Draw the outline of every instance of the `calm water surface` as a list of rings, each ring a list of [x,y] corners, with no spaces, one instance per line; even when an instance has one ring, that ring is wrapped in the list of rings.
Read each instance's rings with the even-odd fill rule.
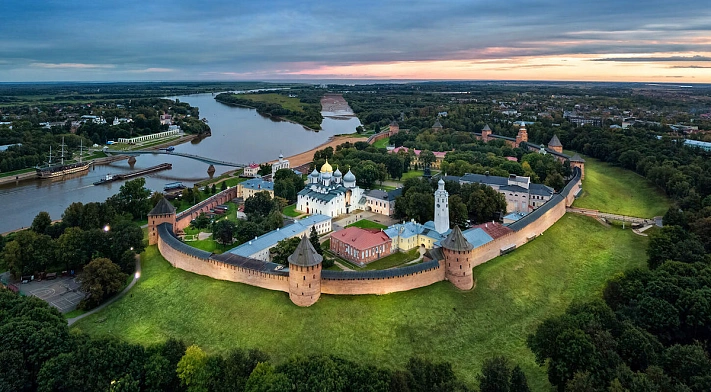
[[[298,124],[272,120],[259,115],[255,110],[228,106],[216,102],[210,93],[185,96],[170,97],[200,108],[200,116],[207,119],[212,130],[210,137],[175,146],[175,151],[214,158],[220,160],[238,163],[263,162],[276,159],[280,153],[290,156],[312,148],[326,141],[331,136],[344,133],[352,133],[360,123],[357,118],[324,118],[321,132],[308,131]],[[140,155],[132,169],[126,160],[96,167],[87,174],[71,177],[63,181],[37,180],[20,182],[17,186],[13,184],[0,185],[0,233],[30,225],[33,218],[41,211],[47,211],[53,219],[60,219],[63,211],[73,202],[85,202],[102,201],[119,191],[122,181],[98,186],[92,184],[107,174],[118,174],[146,168],[166,162],[174,164],[172,170],[157,172],[146,176],[146,186],[153,190],[161,190],[167,182],[182,181],[187,187],[207,177],[208,164],[185,158],[166,155]],[[222,166],[215,166],[217,176],[234,168]]]

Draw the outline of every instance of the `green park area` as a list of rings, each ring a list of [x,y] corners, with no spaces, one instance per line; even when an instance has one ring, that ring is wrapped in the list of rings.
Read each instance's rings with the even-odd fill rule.
[[[363,219],[346,226],[347,227],[357,227],[367,229],[385,229],[388,227],[386,226],[376,222],[365,219]]]
[[[644,266],[647,239],[630,231],[601,225],[593,219],[568,213],[543,235],[508,255],[497,258],[475,268],[476,288],[466,292],[458,290],[445,281],[420,289],[387,295],[343,296],[323,295],[316,304],[308,308],[300,308],[292,304],[287,294],[236,283],[221,281],[176,269],[161,257],[155,246],[149,247],[142,256],[142,275],[130,294],[105,309],[75,324],[77,329],[92,335],[118,336],[131,342],[150,344],[173,337],[197,344],[210,352],[223,352],[235,347],[260,349],[270,354],[276,363],[298,354],[332,354],[362,362],[400,368],[414,355],[452,363],[457,374],[472,386],[484,359],[501,354],[520,364],[527,374],[532,390],[550,390],[544,369],[535,364],[533,355],[526,345],[526,337],[545,318],[562,313],[572,300],[593,298],[599,295],[607,279],[630,268]]]
[[[604,212],[644,218],[650,218],[664,215],[670,206],[670,201],[660,189],[643,177],[631,171],[602,162],[593,158],[585,157],[585,178],[583,182],[583,193],[574,203],[574,207],[593,209]]]
[[[293,205],[286,206],[282,211],[283,214],[289,217],[297,217],[303,214],[302,212],[296,211],[296,204],[291,204]]]
[[[373,144],[374,147],[379,148],[386,148],[389,144],[389,138],[384,138],[377,141]]]
[[[285,95],[273,93],[267,94],[240,94],[239,97],[245,99],[256,102],[261,102],[266,103],[277,104],[281,106],[286,109],[297,112],[303,112],[302,102],[298,98],[285,96]]]

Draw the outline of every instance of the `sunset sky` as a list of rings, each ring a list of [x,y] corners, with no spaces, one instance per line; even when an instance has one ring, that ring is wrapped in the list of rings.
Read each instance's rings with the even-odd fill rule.
[[[0,28],[0,82],[45,81],[345,79],[411,79],[644,81],[686,83],[711,83],[711,8],[708,1],[547,1],[309,1],[204,1],[126,0],[114,5],[107,1],[68,1],[4,0]]]

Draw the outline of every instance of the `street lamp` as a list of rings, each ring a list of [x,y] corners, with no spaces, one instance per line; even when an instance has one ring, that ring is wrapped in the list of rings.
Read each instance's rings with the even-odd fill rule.
[[[105,231],[103,232],[108,232],[110,231],[110,227],[107,223],[107,225],[105,225],[103,229]]]

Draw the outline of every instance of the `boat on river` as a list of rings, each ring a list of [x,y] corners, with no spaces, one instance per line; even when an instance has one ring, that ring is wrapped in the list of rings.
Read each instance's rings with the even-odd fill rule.
[[[35,167],[36,172],[38,177],[43,179],[48,178],[53,178],[63,176],[68,174],[77,173],[85,171],[88,171],[91,162],[82,162],[83,146],[83,141],[80,147],[80,151],[79,162],[66,164],[64,162],[65,152],[64,147],[66,146],[64,143],[64,138],[62,138],[61,151],[60,159],[61,159],[60,164],[53,164],[52,159],[52,150],[50,145],[49,160],[45,166],[39,166]]]

